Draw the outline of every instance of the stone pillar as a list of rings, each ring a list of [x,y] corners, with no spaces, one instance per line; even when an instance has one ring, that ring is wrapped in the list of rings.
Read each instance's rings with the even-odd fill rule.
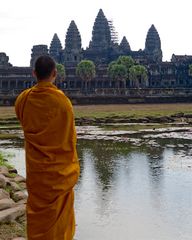
[[[16,78],[15,82],[16,84],[15,83],[15,88],[18,89],[18,80]]]
[[[8,80],[8,90],[10,90],[10,80]]]

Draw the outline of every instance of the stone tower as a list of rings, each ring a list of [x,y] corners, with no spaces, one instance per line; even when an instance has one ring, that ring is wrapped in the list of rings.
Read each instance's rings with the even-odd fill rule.
[[[107,63],[110,62],[110,50],[113,44],[112,45],[110,27],[108,21],[103,12],[102,9],[100,9],[97,16],[96,17],[93,28],[92,33],[92,39],[90,42],[89,46],[84,53],[84,57],[93,61],[97,64]]]
[[[12,66],[9,62],[9,58],[4,52],[0,52],[0,68],[7,68]]]
[[[80,61],[82,58],[81,38],[79,31],[74,21],[71,21],[71,22],[67,31],[65,42],[64,57],[64,64],[67,65],[75,65],[80,62]]]
[[[101,51],[107,49],[111,46],[111,35],[110,28],[108,22],[108,21],[105,16],[102,10],[103,9],[100,9],[98,14],[95,20],[92,33],[92,39],[89,46],[90,49],[97,51],[97,50]]]
[[[145,50],[144,50],[149,61],[150,62],[156,62],[158,63],[162,61],[162,57],[161,42],[159,35],[154,25],[152,25],[148,31],[145,44]]]
[[[120,44],[120,48],[121,52],[124,52],[122,53],[126,54],[130,53],[131,50],[130,45],[125,36],[124,36]]]
[[[48,46],[46,45],[34,45],[32,49],[31,59],[30,64],[31,67],[34,67],[35,62],[37,58],[43,55],[49,55],[48,50]]]
[[[56,33],[55,33],[51,42],[49,52],[50,55],[57,63],[61,63],[62,59],[62,46],[60,40],[57,35]]]

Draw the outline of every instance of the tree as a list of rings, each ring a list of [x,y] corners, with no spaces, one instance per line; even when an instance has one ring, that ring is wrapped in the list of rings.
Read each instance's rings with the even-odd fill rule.
[[[189,76],[192,76],[192,64],[190,64],[189,67],[189,72],[188,70]]]
[[[65,79],[66,76],[65,69],[64,65],[60,64],[56,64],[57,74],[56,83],[60,85]]]
[[[76,74],[84,81],[84,86],[85,86],[84,88],[86,92],[88,88],[89,88],[88,83],[90,83],[91,79],[93,79],[95,76],[96,72],[95,68],[95,64],[92,61],[88,60],[82,60],[77,66],[76,70]]]
[[[148,84],[148,74],[147,70],[144,66],[140,65],[136,65],[132,66],[129,70],[129,78],[131,82],[131,84],[134,88],[135,87],[139,88],[140,86],[142,87],[146,87]]]
[[[135,64],[135,62],[131,56],[120,56],[117,60],[117,64],[122,64],[126,67],[127,71],[127,73],[129,73],[129,69]]]
[[[127,76],[123,81],[124,87],[126,87],[126,80],[129,80],[129,70],[135,63],[135,62],[131,56],[121,56],[115,61],[113,61],[109,64],[108,69],[108,73],[110,77],[110,68],[115,64],[121,65],[125,66],[127,72]]]
[[[116,84],[118,87],[119,88],[120,88],[120,84],[122,81],[124,88],[126,84],[125,82],[127,77],[127,71],[126,67],[122,64],[118,64],[113,62],[110,64],[109,65],[108,70],[108,74],[114,81],[115,79]]]

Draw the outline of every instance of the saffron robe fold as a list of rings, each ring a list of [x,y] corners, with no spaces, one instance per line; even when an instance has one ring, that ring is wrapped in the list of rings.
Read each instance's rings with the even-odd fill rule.
[[[74,207],[74,196],[73,187],[77,182],[79,174],[79,164],[76,149],[76,133],[75,129],[72,105],[67,97],[51,83],[47,82],[40,82],[33,87],[22,92],[18,97],[15,104],[16,115],[21,123],[24,132],[26,157],[26,180],[28,192],[27,209],[27,230],[28,240],[72,240],[75,228]]]

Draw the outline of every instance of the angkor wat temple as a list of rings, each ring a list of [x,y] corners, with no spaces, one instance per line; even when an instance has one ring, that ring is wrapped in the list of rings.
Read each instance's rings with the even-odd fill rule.
[[[65,46],[63,49],[60,39],[55,32],[49,48],[47,45],[36,45],[32,47],[31,61],[29,67],[18,67],[12,66],[9,62],[9,57],[4,53],[0,53],[0,90],[1,96],[0,101],[7,99],[6,96],[13,96],[13,98],[22,90],[35,84],[35,80],[32,76],[32,70],[35,60],[41,55],[49,55],[53,57],[57,63],[65,64],[66,74],[65,81],[58,86],[64,90],[71,97],[83,95],[81,91],[82,81],[76,74],[76,67],[79,62],[84,59],[92,60],[96,66],[96,76],[91,82],[92,96],[126,96],[130,97],[149,96],[159,96],[163,95],[170,96],[182,96],[191,95],[192,81],[192,77],[189,73],[189,65],[192,64],[192,56],[184,55],[177,55],[173,54],[170,62],[163,62],[160,36],[154,25],[150,27],[146,35],[145,46],[144,50],[133,51],[126,37],[121,40],[120,44],[118,44],[112,22],[107,19],[101,9],[100,9],[94,23],[92,33],[92,38],[87,48],[83,50],[81,42],[81,35],[75,22],[72,20],[66,33]],[[144,86],[140,86],[143,90],[134,89],[128,80],[125,89],[115,89],[115,84],[109,77],[107,73],[108,64],[122,55],[131,56],[136,62],[145,66],[148,71],[148,83]]]

